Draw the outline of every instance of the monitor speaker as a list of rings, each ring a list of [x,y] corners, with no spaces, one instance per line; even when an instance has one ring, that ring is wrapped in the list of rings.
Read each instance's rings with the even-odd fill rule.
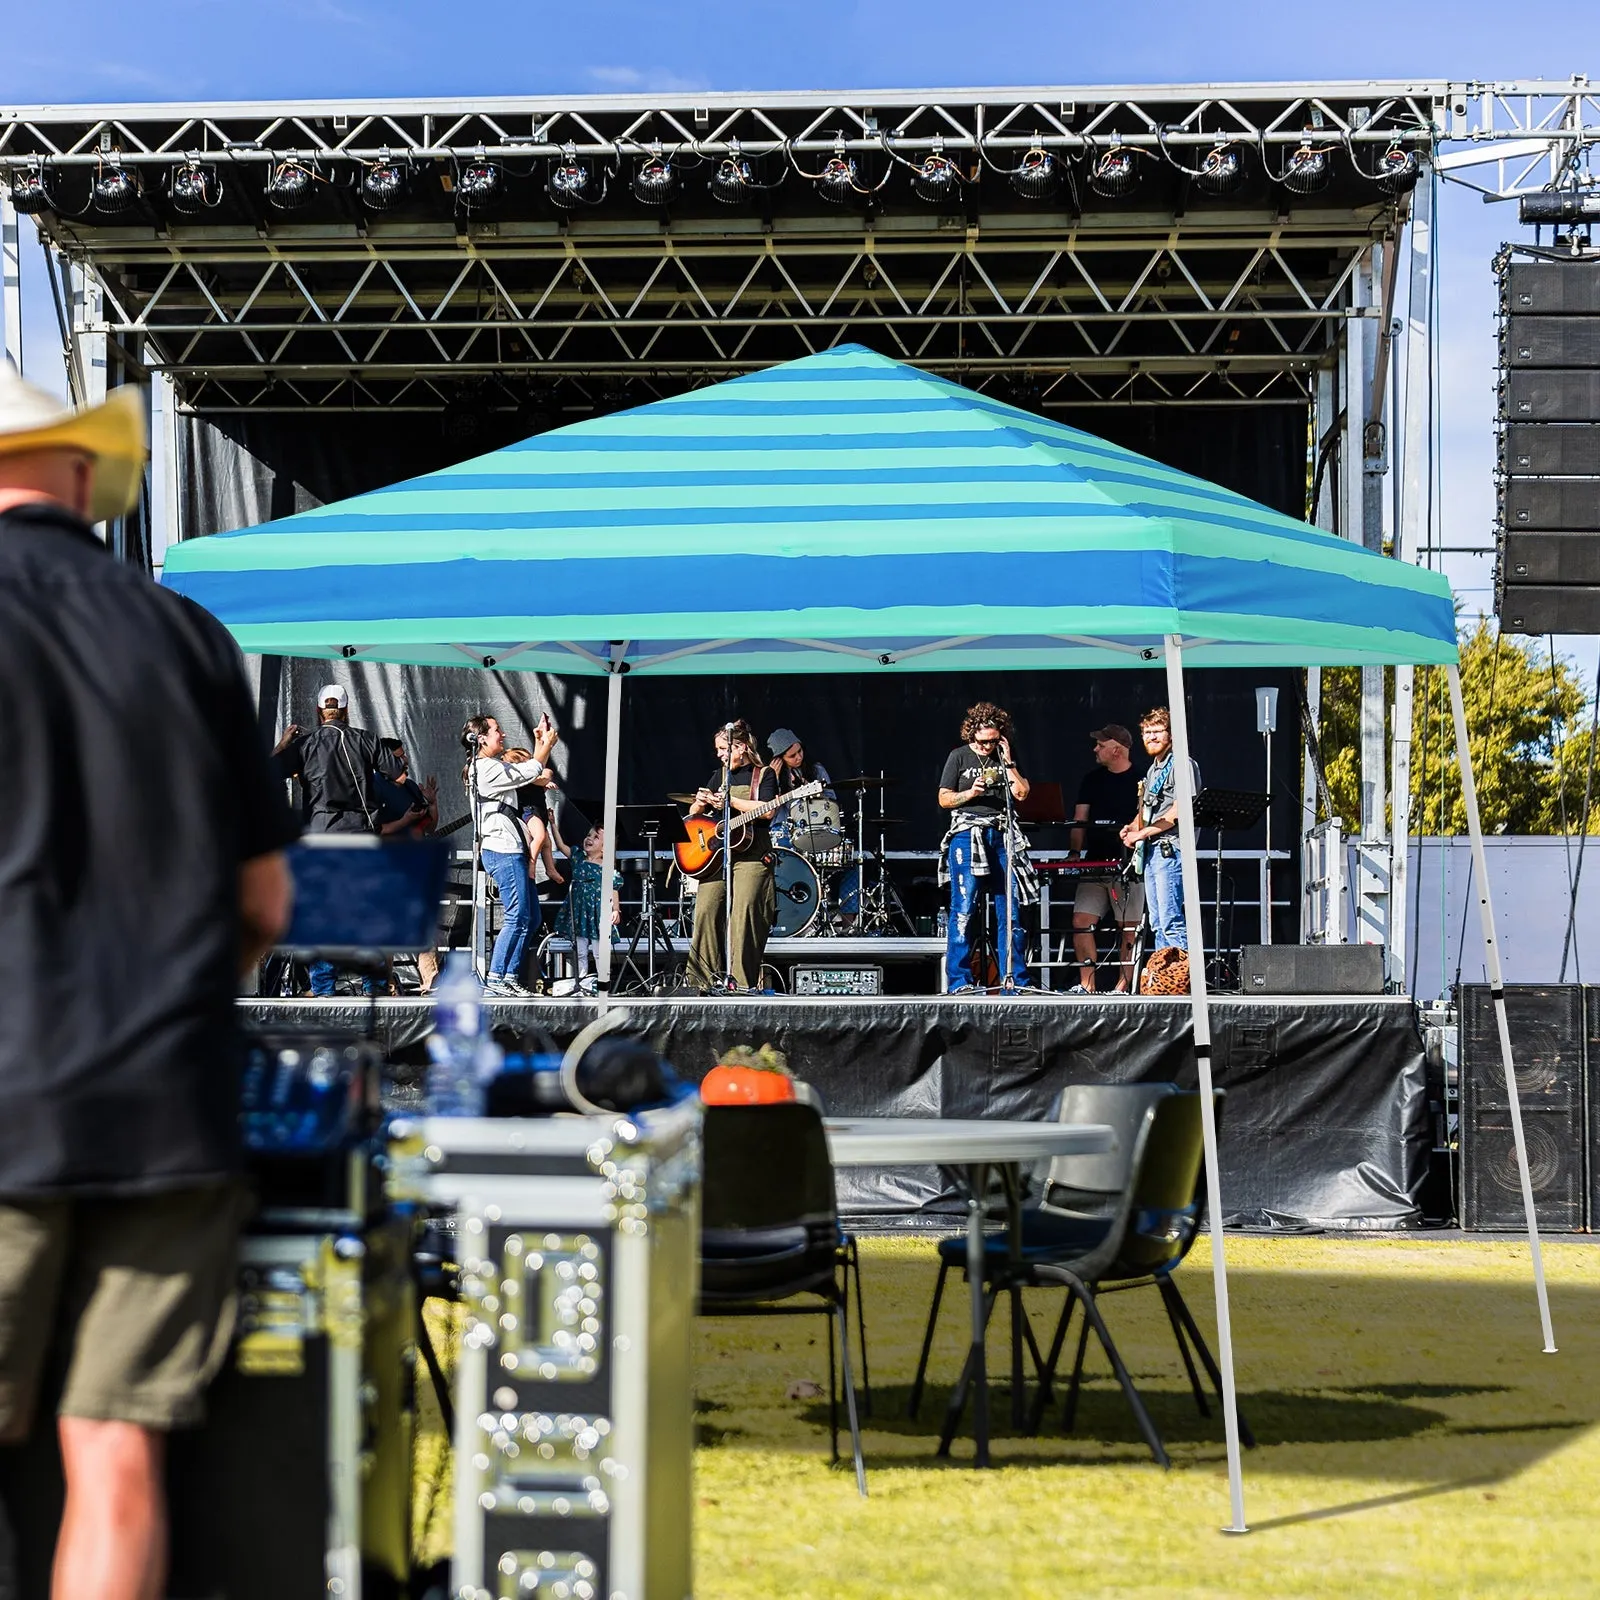
[[[1515,1073],[1539,1227],[1552,1232],[1581,1231],[1585,1225],[1588,1178],[1585,1156],[1587,1026],[1585,989],[1574,985],[1509,985],[1505,991]],[[1519,1231],[1525,1222],[1497,1024],[1490,991],[1487,985],[1463,985],[1459,992],[1461,1222],[1468,1230]]]
[[[1241,952],[1241,992],[1246,995],[1380,995],[1385,992],[1384,947],[1377,945],[1245,945]]]

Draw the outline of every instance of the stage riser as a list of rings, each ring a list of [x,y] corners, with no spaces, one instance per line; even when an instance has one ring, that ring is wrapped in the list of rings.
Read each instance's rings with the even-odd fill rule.
[[[1078,1082],[1197,1081],[1187,1000],[882,1000],[629,1001],[632,1025],[686,1077],[698,1081],[726,1047],[772,1042],[787,1053],[792,1070],[814,1086],[831,1114],[1034,1119],[1050,1116],[1061,1087]],[[1417,1226],[1429,1147],[1423,1049],[1414,1009],[1405,999],[1297,999],[1282,1001],[1220,1001],[1213,1006],[1216,1079],[1228,1091],[1221,1140],[1224,1203],[1229,1223],[1260,1227],[1401,1228]],[[934,1169],[840,1173],[841,1204],[856,1218],[906,1216],[935,1199],[943,1188]],[[592,1001],[533,1001],[492,1006],[494,1024],[545,1032],[562,1046],[596,1013]],[[243,1002],[248,1017],[263,1025],[365,1025],[367,1008],[359,1002]],[[377,1031],[393,1053],[418,1062],[433,1015],[425,1002],[379,1001]]]

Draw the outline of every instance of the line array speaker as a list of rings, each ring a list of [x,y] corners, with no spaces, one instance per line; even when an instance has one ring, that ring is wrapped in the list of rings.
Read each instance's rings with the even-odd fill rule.
[[[1587,1007],[1583,985],[1508,985],[1506,999],[1515,1073],[1539,1226],[1552,1232],[1578,1231],[1586,1227],[1590,1161],[1586,1159],[1589,1057],[1600,1067],[1600,1034],[1586,1025],[1586,1015],[1600,1019],[1600,1001]],[[1525,1221],[1496,1017],[1487,985],[1462,985],[1459,996],[1461,1220],[1470,1230],[1521,1230]]]
[[[1503,630],[1527,633],[1600,633],[1600,251],[1571,259],[1517,259],[1515,250],[1500,260],[1500,361],[1498,431],[1497,611]]]

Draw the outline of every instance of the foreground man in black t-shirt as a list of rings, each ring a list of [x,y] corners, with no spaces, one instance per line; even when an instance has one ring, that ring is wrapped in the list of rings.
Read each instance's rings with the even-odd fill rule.
[[[1084,776],[1076,800],[1070,847],[1093,861],[1114,861],[1125,866],[1131,854],[1121,841],[1118,830],[1138,808],[1140,772],[1132,763],[1133,736],[1125,726],[1112,723],[1090,734],[1096,763]],[[1143,882],[1126,874],[1118,881],[1080,882],[1076,889],[1073,912],[1074,946],[1079,963],[1080,981],[1070,992],[1093,994],[1096,990],[1096,928],[1109,911],[1118,927],[1120,939],[1120,965],[1113,993],[1129,992],[1134,939],[1145,908]]]
[[[290,889],[282,848],[297,832],[268,766],[237,648],[213,617],[112,558],[88,524],[125,513],[135,500],[145,455],[143,413],[131,389],[78,415],[0,366],[0,956],[0,1442],[17,1443],[31,1431],[45,1372],[65,1365],[57,1425],[67,1492],[52,1581],[59,1600],[161,1600],[167,1560],[163,1471],[165,1431],[197,1422],[203,1389],[225,1352],[231,1324],[239,1191],[233,1001],[239,973],[254,965],[287,923]],[[49,1529],[24,1527],[18,1539],[48,1538]]]

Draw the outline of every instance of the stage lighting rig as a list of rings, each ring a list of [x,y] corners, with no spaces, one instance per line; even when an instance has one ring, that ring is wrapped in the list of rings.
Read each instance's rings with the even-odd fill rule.
[[[25,168],[13,169],[9,182],[9,196],[12,206],[19,215],[38,215],[52,208],[53,203],[47,189],[44,171],[39,163],[33,162]]]
[[[1036,201],[1048,200],[1054,196],[1059,185],[1060,167],[1056,157],[1041,147],[1035,146],[1025,153],[1020,164],[1008,175],[1011,188],[1020,198]]]
[[[1095,158],[1090,167],[1087,180],[1091,190],[1103,199],[1122,198],[1133,192],[1138,182],[1137,160],[1139,152],[1132,146],[1114,145]]]
[[[405,198],[409,189],[409,170],[406,164],[392,157],[385,151],[380,153],[379,159],[367,167],[361,178],[360,191],[363,204],[369,209],[378,212],[389,211]]]
[[[663,155],[658,144],[649,156],[641,160],[633,175],[632,190],[635,197],[640,203],[655,207],[666,206],[674,196],[677,186],[677,178],[671,159]]]
[[[202,215],[220,204],[223,192],[222,180],[216,168],[191,156],[173,170],[168,183],[168,197],[173,210],[180,215],[190,217]]]
[[[1399,140],[1394,140],[1380,157],[1374,177],[1380,188],[1395,196],[1408,193],[1416,187],[1421,175],[1421,163],[1416,151],[1403,148]]]
[[[1304,196],[1314,194],[1326,188],[1332,177],[1332,148],[1326,144],[1313,144],[1308,137],[1290,156],[1283,170],[1280,181],[1291,193]]]
[[[915,170],[912,181],[914,191],[919,198],[930,204],[944,204],[960,198],[962,190],[962,180],[959,168],[936,147]]]
[[[131,208],[142,192],[137,172],[122,166],[114,157],[100,162],[91,190],[91,199],[94,209],[105,215],[121,214]]]
[[[270,171],[265,188],[265,198],[274,209],[287,212],[297,211],[307,204],[313,195],[318,176],[313,167],[293,157],[287,157],[275,163]]]
[[[818,194],[823,199],[840,206],[848,203],[853,194],[860,192],[857,165],[853,157],[848,157],[840,146],[825,164],[822,172],[815,181]]]
[[[575,145],[569,143],[564,148],[562,157],[551,165],[547,178],[546,191],[551,203],[560,209],[570,210],[580,205],[598,204],[604,197],[605,188],[602,181],[599,194],[591,196],[590,191],[594,181],[590,164],[578,158]]]
[[[1219,142],[1205,156],[1199,169],[1193,173],[1193,181],[1205,194],[1222,197],[1234,194],[1243,186],[1246,176],[1244,147],[1237,143]]]
[[[456,202],[461,211],[470,216],[485,213],[497,202],[503,192],[503,175],[500,165],[487,158],[481,145],[477,154],[458,170],[455,182]]]
[[[757,186],[751,162],[741,154],[737,141],[730,141],[728,152],[715,167],[708,185],[712,198],[724,204],[736,205],[744,202]]]

